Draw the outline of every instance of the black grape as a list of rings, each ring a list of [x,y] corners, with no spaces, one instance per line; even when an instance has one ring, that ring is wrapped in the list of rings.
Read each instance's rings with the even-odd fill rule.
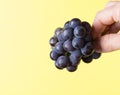
[[[88,22],[84,21],[83,20],[82,25],[86,30],[88,32],[92,31],[91,30],[91,26]]]
[[[59,54],[53,49],[50,53],[50,58],[53,60],[57,60],[57,59],[59,56]]]
[[[74,18],[69,22],[69,26],[73,28],[75,28],[77,26],[81,25],[81,23],[80,19],[76,18]]]
[[[82,49],[81,47],[81,51],[84,56],[88,56],[92,54],[93,52],[93,46],[91,42],[88,42]]]
[[[60,27],[56,29],[55,32],[55,36],[58,37],[58,36],[62,31],[63,33],[63,28],[60,28]]]
[[[63,46],[64,50],[67,50],[65,51],[69,52],[74,50],[74,47],[72,45],[72,41],[70,40],[68,40],[64,42]]]
[[[58,58],[56,62],[56,66],[60,68],[64,68],[69,64],[69,60],[67,56],[62,56],[58,57]]]
[[[102,54],[95,51],[92,56],[94,59],[98,59],[101,55]]]
[[[64,25],[64,29],[70,28],[69,23],[71,21],[67,21]]]
[[[55,51],[59,54],[64,54],[65,52],[63,46],[63,42],[59,42],[57,43],[56,43],[55,47]]]
[[[75,37],[80,38],[81,38],[85,37],[86,33],[86,31],[84,27],[82,26],[77,26],[76,28],[75,26],[74,33]]]
[[[74,48],[79,49],[83,47],[84,45],[85,44],[83,39],[81,38],[76,38],[76,37],[72,40],[72,44]]]
[[[81,59],[81,57],[77,57],[71,54],[69,57],[69,59],[71,63],[72,66],[77,66],[79,63]]]
[[[65,40],[72,39],[73,37],[73,28],[66,28],[62,34],[62,38]]]
[[[77,70],[77,66],[67,66],[66,68],[69,72],[73,72]]]
[[[89,57],[83,57],[82,60],[83,62],[88,63],[92,62],[93,59],[92,56],[87,56]]]
[[[57,37],[54,37],[50,38],[49,42],[51,46],[55,46],[55,45],[58,41]]]

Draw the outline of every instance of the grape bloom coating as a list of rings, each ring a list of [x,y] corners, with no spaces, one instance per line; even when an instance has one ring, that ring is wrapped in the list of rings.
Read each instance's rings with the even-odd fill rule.
[[[101,53],[96,52],[93,47],[92,40],[92,38],[90,34],[91,30],[91,25],[86,21],[82,21],[78,18],[73,18],[72,20],[68,21],[65,23],[63,28],[57,28],[54,33],[54,36],[50,38],[49,43],[52,48],[51,52],[50,53],[50,58],[54,61],[55,67],[59,69],[63,69],[66,68],[69,72],[73,72],[76,71],[79,64],[81,60],[85,63],[89,63],[92,62],[93,59],[97,59],[100,58],[101,54]]]

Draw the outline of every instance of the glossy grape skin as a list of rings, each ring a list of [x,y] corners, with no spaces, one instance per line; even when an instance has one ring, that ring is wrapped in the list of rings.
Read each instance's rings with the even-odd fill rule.
[[[92,62],[93,59],[92,56],[87,56],[89,57],[83,57],[82,60],[83,62],[88,63]]]
[[[50,37],[49,43],[51,46],[55,46],[55,45],[58,41],[57,37],[52,37],[51,39]]]
[[[71,54],[69,57],[70,62],[72,66],[77,66],[79,63],[81,59],[81,57],[77,57]]]
[[[92,55],[93,58],[96,59],[100,58],[101,57],[101,53],[99,53],[95,51]]]
[[[72,40],[72,44],[75,49],[79,49],[83,47],[84,45],[85,44],[83,39],[79,38],[76,38],[76,37]]]
[[[86,42],[91,42],[92,40],[92,38],[89,32],[84,38],[85,42],[88,43]]]
[[[57,58],[61,55],[59,54],[53,49],[50,53],[50,58],[53,60],[57,60]]]
[[[78,27],[75,27],[74,32],[74,36],[78,38],[82,38],[85,37],[86,33],[87,33],[84,27],[80,26],[76,26]]]
[[[68,40],[64,42],[63,46],[64,50],[67,50],[65,51],[69,52],[74,50],[74,47],[72,45],[72,41],[70,40]]]
[[[81,47],[81,51],[83,55],[88,56],[92,54],[93,52],[93,46],[91,42],[88,42],[82,49]]]
[[[69,60],[67,56],[62,56],[58,57],[58,58],[56,62],[56,65],[60,68],[64,68],[69,64]]]
[[[67,21],[64,25],[64,29],[66,29],[70,27],[69,24],[70,21]]]
[[[59,66],[59,63],[58,65],[56,60],[55,63],[55,67],[58,69],[62,70],[63,68]]]
[[[72,56],[79,58],[83,57],[82,56],[81,50],[79,49],[77,50],[75,50],[70,52]]]
[[[65,40],[72,39],[73,37],[73,28],[67,28],[63,31],[62,36],[62,38]]]
[[[91,31],[91,26],[87,21],[83,21],[82,24],[83,27],[85,27],[86,31],[89,32]]]
[[[61,34],[63,32],[63,28],[60,28],[60,27],[56,29],[55,32],[55,37],[59,38],[58,37],[60,33]]]
[[[63,42],[60,42],[56,43],[55,47],[55,51],[59,54],[64,54],[65,52],[64,48],[63,47]]]
[[[66,68],[69,72],[73,72],[77,70],[77,66],[67,66]]]
[[[62,32],[63,33],[62,31],[57,37],[58,41],[60,42],[64,42],[65,41],[62,36]]]
[[[80,19],[76,18],[74,18],[69,22],[69,26],[73,28],[75,28],[77,26],[81,25],[81,23]]]

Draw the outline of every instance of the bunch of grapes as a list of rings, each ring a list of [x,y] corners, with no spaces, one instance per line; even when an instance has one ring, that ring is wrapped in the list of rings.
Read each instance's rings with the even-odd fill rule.
[[[79,64],[81,60],[86,63],[88,63],[92,62],[93,59],[98,59],[101,55],[101,53],[96,52],[93,47],[92,40],[92,38],[90,34],[91,30],[91,26],[87,21],[83,21],[83,23],[80,19],[76,18],[71,19],[73,20],[68,21],[65,23],[63,28],[57,28],[53,37],[51,37],[49,42],[52,48],[52,51],[50,53],[50,58],[55,61],[54,65],[55,63],[56,68],[60,69],[64,69],[65,67],[68,71],[72,72],[76,71]]]

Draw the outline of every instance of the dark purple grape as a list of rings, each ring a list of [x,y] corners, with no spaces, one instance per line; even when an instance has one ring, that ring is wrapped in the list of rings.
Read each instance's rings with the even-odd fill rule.
[[[63,68],[58,65],[56,61],[55,62],[55,67],[58,69],[62,70]]]
[[[95,51],[92,55],[93,58],[96,59],[100,58],[101,55],[102,54]]]
[[[67,28],[63,31],[62,36],[62,38],[65,40],[72,39],[73,37],[73,28]]]
[[[67,66],[66,68],[69,72],[73,72],[77,70],[77,66]]]
[[[62,36],[62,32],[63,33],[62,31],[57,37],[58,41],[64,42],[65,41]]]
[[[83,39],[81,38],[76,38],[76,37],[72,40],[72,44],[75,49],[79,49],[83,47],[84,45],[85,44]]]
[[[50,38],[49,42],[51,46],[55,46],[55,45],[58,41],[57,37],[54,37]]]
[[[82,49],[81,47],[81,51],[84,56],[88,56],[92,54],[93,52],[93,46],[91,42],[88,42]]]
[[[57,59],[60,55],[53,49],[50,53],[50,58],[53,60],[57,60]]]
[[[58,36],[62,31],[63,33],[63,28],[57,28],[55,31],[55,36],[58,37]]]
[[[64,29],[66,29],[70,27],[69,25],[69,21],[67,21],[64,25]]]
[[[76,28],[75,26],[74,33],[75,37],[80,38],[81,38],[85,37],[86,33],[87,33],[84,27],[82,26],[77,26]]]
[[[81,58],[82,56],[81,50],[80,49],[78,50],[71,51],[71,55],[78,58]]]
[[[81,57],[77,57],[73,55],[75,54],[71,54],[69,57],[70,62],[72,66],[77,66],[79,63],[81,59]]]
[[[89,32],[84,38],[85,42],[91,42],[92,40],[92,38]]]
[[[73,28],[75,28],[77,26],[81,25],[81,23],[80,19],[76,18],[74,18],[69,22],[69,26]]]
[[[89,32],[91,31],[91,26],[87,21],[83,21],[82,24],[83,27],[85,27],[86,31]]]
[[[68,40],[64,42],[63,46],[64,50],[66,50],[68,52],[75,50],[74,49],[72,45],[72,41],[70,40]]]
[[[92,56],[87,56],[89,57],[82,57],[82,61],[86,63],[88,63],[92,62],[93,59]]]
[[[65,68],[69,63],[69,58],[66,56],[62,56],[58,57],[58,58],[56,62],[56,66],[60,68]]]
[[[56,43],[55,47],[55,51],[59,54],[64,54],[65,52],[63,46],[63,42],[59,42],[57,43]]]

